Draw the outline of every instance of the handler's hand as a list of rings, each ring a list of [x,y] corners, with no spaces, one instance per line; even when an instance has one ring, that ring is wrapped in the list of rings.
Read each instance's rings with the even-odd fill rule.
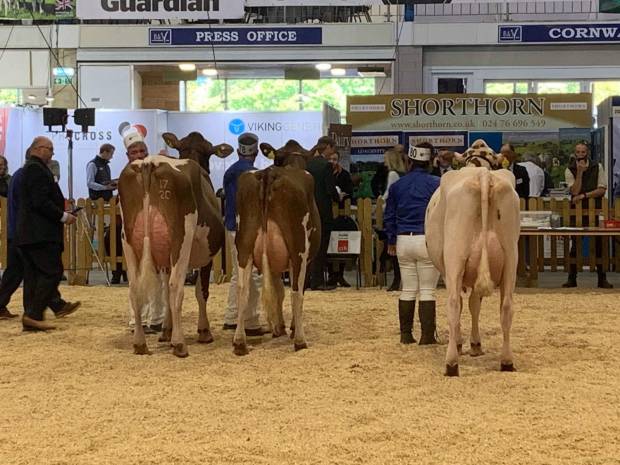
[[[68,214],[68,217],[65,223],[66,224],[68,225],[73,224],[77,221],[77,217],[72,214]]]
[[[388,255],[392,256],[396,256],[396,245],[388,245]]]

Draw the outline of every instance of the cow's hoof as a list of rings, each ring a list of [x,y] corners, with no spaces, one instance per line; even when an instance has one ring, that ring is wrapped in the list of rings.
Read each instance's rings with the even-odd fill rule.
[[[162,332],[158,340],[160,342],[170,342],[171,340],[172,333],[172,329],[167,328],[163,328],[162,331]]]
[[[148,350],[148,348],[145,342],[144,344],[135,344],[133,345],[134,349],[134,354],[141,355],[149,355],[153,354]]]
[[[235,355],[241,356],[248,355],[249,351],[246,343],[237,343],[233,342],[233,351]]]
[[[458,364],[452,365],[446,364],[446,369],[445,376],[454,377],[458,377],[459,375],[459,368]]]
[[[305,349],[309,348],[308,347],[306,342],[302,342],[304,343],[295,343],[294,345],[294,349],[296,352]]]
[[[272,332],[272,336],[273,338],[277,338],[282,336],[286,336],[287,334],[286,329],[283,324],[282,326],[278,327],[274,327],[273,331]]]
[[[471,343],[470,354],[470,356],[475,357],[484,355],[484,353],[481,348],[481,343]]]
[[[500,371],[503,372],[515,372],[517,371],[512,362],[507,364],[501,363],[500,367]]]
[[[208,344],[214,342],[214,339],[210,331],[210,329],[204,329],[202,330],[198,330],[199,338],[198,336],[198,341],[199,343]]]
[[[173,355],[174,355],[180,358],[184,358],[188,356],[189,354],[187,350],[187,345],[183,343],[172,344],[173,350]]]
[[[457,350],[459,355],[462,355],[463,354],[462,349],[462,344],[457,344]]]

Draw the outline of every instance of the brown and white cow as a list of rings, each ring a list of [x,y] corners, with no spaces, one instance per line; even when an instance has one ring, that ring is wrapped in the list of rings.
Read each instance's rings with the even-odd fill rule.
[[[168,304],[161,341],[170,341],[175,355],[181,357],[188,355],[181,324],[181,313],[185,275],[188,267],[200,268],[200,278],[197,283],[196,294],[199,303],[198,342],[209,343],[213,341],[206,312],[206,306],[212,257],[218,252],[224,242],[224,229],[212,185],[207,172],[197,163],[190,159],[178,159],[157,155],[129,163],[122,172],[119,181],[119,192],[124,229],[122,239],[129,277],[129,293],[135,315],[134,350],[135,354],[150,354],[146,344],[141,318],[141,309],[154,301],[159,292],[162,301]],[[215,149],[209,144],[199,144],[198,148],[192,148],[192,154],[199,158],[214,153],[222,157],[232,153],[232,146],[220,145]],[[167,134],[167,143],[184,148],[175,135]]]
[[[293,150],[293,142],[289,141],[284,148],[276,151],[264,145],[260,148],[271,158],[276,159],[279,166],[273,166],[263,170],[244,173],[240,175],[236,200],[238,220],[236,239],[239,265],[238,294],[239,310],[237,327],[233,341],[234,353],[238,355],[248,355],[244,325],[245,315],[248,310],[250,284],[252,267],[256,266],[263,275],[262,301],[274,337],[286,335],[282,309],[284,296],[284,287],[280,275],[287,270],[290,274],[293,318],[291,328],[295,351],[306,348],[302,316],[305,279],[309,264],[316,254],[320,245],[321,224],[314,198],[314,181],[311,175],[299,167],[308,153],[299,146]]]
[[[441,180],[440,187],[431,198],[426,212],[425,229],[429,256],[444,277],[447,291],[447,313],[449,328],[449,340],[446,358],[446,376],[459,376],[458,357],[461,350],[460,318],[462,307],[461,290],[470,289],[469,306],[472,317],[472,328],[470,340],[472,356],[482,355],[481,344],[478,322],[482,298],[491,295],[497,285],[500,289],[500,318],[503,334],[503,347],[501,357],[501,371],[515,371],[510,343],[510,331],[513,314],[513,294],[515,286],[520,227],[519,214],[519,200],[515,190],[515,178],[509,170],[490,171],[491,165],[496,165],[499,161],[483,141],[476,141],[464,155],[465,168],[445,173]]]

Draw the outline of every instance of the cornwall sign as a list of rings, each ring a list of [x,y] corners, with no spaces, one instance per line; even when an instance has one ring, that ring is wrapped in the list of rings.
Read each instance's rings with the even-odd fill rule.
[[[600,23],[598,24],[563,24],[541,25],[500,25],[498,28],[498,42],[503,44],[526,43],[609,43],[620,42],[620,23]]]

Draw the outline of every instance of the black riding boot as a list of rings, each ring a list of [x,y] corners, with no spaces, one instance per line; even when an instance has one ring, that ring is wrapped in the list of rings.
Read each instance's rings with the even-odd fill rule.
[[[435,301],[420,301],[419,306],[419,317],[421,325],[421,335],[419,345],[436,344],[439,342],[435,339],[436,325],[436,305]]]
[[[389,292],[395,291],[399,291],[401,286],[401,274],[397,256],[393,256],[391,257],[394,276],[392,283],[387,290]]]
[[[415,308],[415,300],[411,301],[398,300],[399,307],[400,337],[400,342],[403,344],[411,344],[416,342],[412,334]]]
[[[609,289],[613,288],[613,285],[607,281],[606,277],[606,273],[603,269],[601,265],[597,265],[598,283],[598,288]]]

